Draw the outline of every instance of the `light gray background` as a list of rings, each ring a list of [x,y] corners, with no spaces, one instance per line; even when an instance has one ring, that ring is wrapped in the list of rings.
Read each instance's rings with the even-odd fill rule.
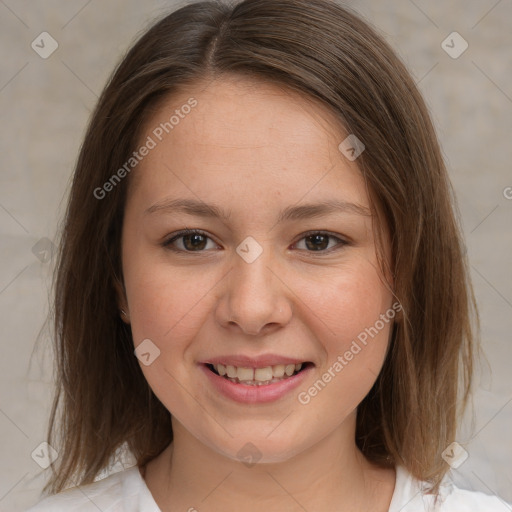
[[[48,290],[53,261],[40,261],[31,249],[43,237],[55,240],[69,181],[88,117],[107,78],[122,53],[153,18],[177,6],[177,2],[100,0],[49,1],[0,0],[1,65],[0,70],[1,154],[0,223],[1,262],[0,269],[0,319],[1,323],[0,392],[0,511],[20,511],[37,501],[46,476],[30,455],[44,441],[52,390],[52,359],[44,341],[33,353],[36,338],[48,312]],[[373,22],[408,64],[432,111],[460,205],[474,284],[481,314],[483,346],[489,362],[476,377],[474,436],[461,432],[457,440],[468,450],[469,458],[451,475],[458,485],[500,495],[512,502],[512,389],[509,369],[512,353],[512,274],[510,267],[512,248],[512,203],[503,191],[512,186],[511,160],[512,106],[512,0],[429,1],[423,0],[349,1],[357,10]],[[31,43],[42,31],[48,31],[60,46],[48,59],[42,59],[31,47]],[[442,49],[441,42],[455,30],[469,43],[469,48],[455,60]]]

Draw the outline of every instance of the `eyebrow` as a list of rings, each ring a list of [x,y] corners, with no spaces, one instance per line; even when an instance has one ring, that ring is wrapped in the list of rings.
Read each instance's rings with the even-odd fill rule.
[[[281,211],[278,218],[278,223],[286,221],[301,220],[329,215],[335,213],[349,213],[364,216],[371,216],[371,212],[368,208],[358,204],[335,199],[321,201],[321,202],[288,207]],[[231,213],[214,204],[208,204],[204,202],[192,199],[167,199],[157,203],[145,210],[144,214],[150,214],[158,212],[163,213],[183,213],[198,217],[209,218],[217,218],[227,222],[230,219]]]

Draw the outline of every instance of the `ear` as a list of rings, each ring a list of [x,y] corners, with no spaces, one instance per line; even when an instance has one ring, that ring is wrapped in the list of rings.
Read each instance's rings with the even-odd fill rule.
[[[115,291],[117,299],[117,304],[119,312],[121,318],[125,323],[130,324],[129,315],[128,302],[127,304],[126,291],[123,282],[117,278],[116,278],[114,283]]]

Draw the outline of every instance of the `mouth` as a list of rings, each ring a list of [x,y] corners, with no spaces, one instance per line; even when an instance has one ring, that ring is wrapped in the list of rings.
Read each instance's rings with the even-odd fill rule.
[[[306,361],[302,363],[288,364],[280,364],[262,367],[239,367],[231,365],[219,363],[217,364],[205,363],[206,368],[213,373],[233,383],[248,386],[265,386],[289,379],[315,365],[311,362]]]

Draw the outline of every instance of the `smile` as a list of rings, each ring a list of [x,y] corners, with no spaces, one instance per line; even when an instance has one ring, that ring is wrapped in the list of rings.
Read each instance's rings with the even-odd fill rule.
[[[314,371],[315,365],[311,362],[295,362],[278,363],[284,359],[272,358],[263,358],[259,361],[251,361],[246,358],[236,358],[239,365],[221,363],[226,358],[219,358],[211,362],[202,362],[199,366],[212,388],[222,396],[236,402],[248,404],[261,404],[275,401],[291,395],[292,390],[303,384],[305,380]],[[231,363],[236,363],[232,359]]]
[[[207,365],[214,373],[234,383],[252,386],[258,386],[267,385],[284,380],[300,372],[303,366],[303,363],[291,364],[280,364],[258,368],[243,367],[239,367],[231,365],[220,364],[211,364]],[[309,363],[304,363],[306,365]]]

